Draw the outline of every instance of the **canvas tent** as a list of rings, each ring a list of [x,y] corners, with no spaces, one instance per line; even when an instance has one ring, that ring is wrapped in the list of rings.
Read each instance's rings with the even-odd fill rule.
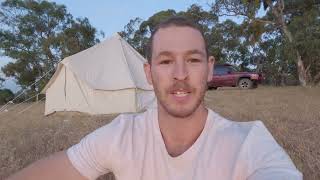
[[[142,56],[123,39],[117,33],[115,35],[92,47],[76,54],[66,58],[59,63],[56,71],[53,76],[45,87],[42,92],[46,94],[45,111],[45,115],[58,111],[77,111],[92,114],[104,114],[130,112],[137,112],[154,105],[155,98],[152,87],[147,82],[142,65],[147,61]]]

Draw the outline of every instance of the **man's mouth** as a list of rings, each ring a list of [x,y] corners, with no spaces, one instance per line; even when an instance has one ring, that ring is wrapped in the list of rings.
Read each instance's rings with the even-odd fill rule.
[[[183,97],[187,96],[190,92],[191,91],[181,90],[175,90],[177,91],[173,91],[172,94],[177,97]]]
[[[186,83],[182,82],[177,82],[170,90],[169,92],[175,100],[181,102],[181,103],[187,101],[189,99],[192,92],[192,88]]]

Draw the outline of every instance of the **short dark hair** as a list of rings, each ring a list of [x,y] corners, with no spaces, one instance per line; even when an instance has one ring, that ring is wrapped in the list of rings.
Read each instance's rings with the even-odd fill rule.
[[[152,32],[146,47],[146,57],[149,63],[151,62],[152,56],[153,42],[154,36],[160,28],[167,28],[172,26],[183,27],[189,27],[199,31],[204,39],[206,54],[208,58],[208,52],[207,43],[203,32],[201,28],[198,24],[191,20],[185,17],[181,16],[171,16],[158,24]]]

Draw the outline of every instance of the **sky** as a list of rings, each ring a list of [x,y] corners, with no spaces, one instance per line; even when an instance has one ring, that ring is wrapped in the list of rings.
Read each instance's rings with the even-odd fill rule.
[[[117,0],[119,1],[113,0],[114,1],[108,0],[55,0],[53,1],[59,4],[64,4],[74,17],[87,17],[92,25],[98,29],[103,31],[108,37],[116,32],[123,30],[124,26],[132,19],[139,17],[146,20],[151,16],[157,12],[162,10],[173,9],[179,11],[185,10],[191,5],[195,3],[202,5],[204,8],[208,8],[207,1],[209,0]]]
[[[125,25],[132,19],[138,17],[147,20],[151,16],[157,12],[162,10],[173,9],[178,12],[180,11],[187,10],[188,7],[194,3],[199,4],[205,9],[207,9],[209,0],[111,0],[54,0],[50,0],[51,2],[55,2],[58,4],[64,4],[67,8],[68,12],[72,14],[74,18],[80,17],[82,18],[87,17],[93,27],[97,28],[98,31],[103,31],[105,34],[105,38],[109,37],[115,33],[123,30]],[[13,79],[9,79],[4,83],[4,87],[12,90],[15,92],[20,88],[14,83]],[[6,57],[0,56],[0,68],[2,67],[10,61],[10,59]],[[1,3],[4,0],[0,0]]]

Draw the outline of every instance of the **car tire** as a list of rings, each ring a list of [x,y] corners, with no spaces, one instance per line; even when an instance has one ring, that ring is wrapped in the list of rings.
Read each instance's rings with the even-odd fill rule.
[[[240,79],[238,85],[239,88],[242,89],[249,89],[253,88],[253,83],[250,79],[246,78],[242,78],[244,79]]]

